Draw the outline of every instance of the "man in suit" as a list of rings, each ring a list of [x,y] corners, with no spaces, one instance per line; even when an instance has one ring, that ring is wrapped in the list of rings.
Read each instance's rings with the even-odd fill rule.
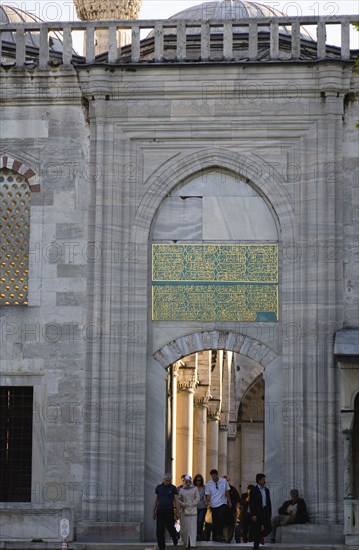
[[[256,476],[256,486],[250,491],[249,500],[249,508],[251,519],[251,527],[252,537],[254,544],[253,548],[257,550],[261,541],[264,545],[264,537],[268,535],[271,531],[271,502],[269,490],[265,487],[266,479],[265,474],[259,472]]]

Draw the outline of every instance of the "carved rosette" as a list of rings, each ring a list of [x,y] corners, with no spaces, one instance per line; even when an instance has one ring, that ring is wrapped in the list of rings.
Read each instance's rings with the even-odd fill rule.
[[[73,0],[76,8],[77,16],[82,20],[91,20],[89,21],[98,20],[136,20],[138,17],[142,2],[142,0],[123,0],[119,1],[113,0]]]

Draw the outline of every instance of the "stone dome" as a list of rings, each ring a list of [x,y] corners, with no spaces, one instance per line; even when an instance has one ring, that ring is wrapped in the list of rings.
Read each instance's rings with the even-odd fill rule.
[[[0,23],[42,23],[43,21],[39,18],[31,14],[20,9],[4,5],[0,6]],[[61,53],[63,51],[62,36],[60,32],[51,32],[49,35],[50,52],[57,52]],[[25,42],[27,49],[32,47],[38,49],[40,44],[40,37],[39,32],[34,31],[25,33]],[[14,45],[16,41],[14,32],[4,32],[3,30],[1,38],[2,45],[8,44],[9,46]]]
[[[226,20],[255,18],[284,17],[284,13],[278,10],[259,3],[245,0],[215,0],[217,1],[206,2],[188,8],[173,15],[169,19],[198,21],[199,23],[210,20]],[[313,36],[302,26],[301,33],[302,38],[310,40],[314,40]],[[287,27],[280,27],[279,32],[290,36],[291,32]],[[258,29],[258,32],[269,32],[269,28],[263,26]],[[236,28],[237,32],[245,31],[245,28]],[[187,34],[192,34],[191,30],[187,29]]]
[[[251,18],[280,16],[284,16],[284,14],[278,10],[269,7],[256,2],[237,0],[218,0],[216,1],[206,2],[188,8],[177,13],[169,18],[178,19],[187,19],[205,21],[211,19],[225,20]]]

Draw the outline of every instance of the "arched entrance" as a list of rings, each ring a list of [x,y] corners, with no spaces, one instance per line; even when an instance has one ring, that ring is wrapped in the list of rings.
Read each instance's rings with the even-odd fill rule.
[[[200,473],[205,479],[209,479],[209,471],[213,468],[218,469],[221,475],[228,474],[234,485],[247,484],[254,481],[256,473],[263,470],[264,456],[264,383],[262,366],[252,360],[228,350],[206,350],[185,357],[171,365],[168,370],[169,385],[168,390],[168,444],[166,450],[166,470],[171,471],[176,485],[180,483],[182,475],[186,473],[193,475]]]
[[[169,434],[166,450],[166,467],[172,470],[178,482],[182,473],[195,473],[200,470],[205,477],[212,466],[229,472],[233,480],[247,483],[252,481],[252,473],[264,464],[265,380],[265,369],[276,369],[279,364],[277,354],[266,345],[248,336],[221,331],[191,334],[165,345],[153,357],[165,368],[168,375],[168,413],[171,419],[167,425]],[[246,436],[250,438],[253,444],[245,445]],[[173,353],[182,356],[173,362]],[[248,466],[251,461],[252,452],[252,467]]]
[[[232,376],[237,373],[241,374],[241,364],[243,376],[238,377],[236,402],[241,401],[242,411],[238,408],[232,416],[229,411],[226,431],[227,447],[227,468],[232,475],[248,475],[245,470],[239,472],[235,461],[240,459],[241,448],[240,437],[237,432],[238,428],[245,432],[252,416],[252,422],[255,401],[249,397],[258,394],[261,377],[265,390],[263,396],[263,431],[265,435],[262,448],[263,465],[267,474],[275,481],[283,461],[281,440],[282,432],[280,417],[273,414],[273,406],[281,401],[281,388],[277,382],[281,375],[281,359],[275,351],[265,343],[253,338],[249,335],[222,330],[193,332],[163,345],[153,356],[149,364],[148,377],[153,381],[148,388],[147,406],[148,410],[146,429],[147,440],[146,453],[147,471],[156,479],[161,479],[164,469],[171,465],[172,441],[162,436],[171,429],[169,420],[173,413],[169,405],[168,395],[171,366],[182,362],[185,366],[185,358],[192,357],[197,354],[201,357],[209,356],[214,351],[226,351],[227,358],[231,354],[234,359],[231,364],[233,367]],[[153,484],[148,484],[147,509],[150,510],[153,498]],[[189,364],[184,370],[190,389],[193,372],[187,372],[194,368]],[[206,395],[206,388],[201,387],[202,395]],[[218,419],[218,438],[220,433],[221,427]],[[154,528],[149,521],[148,529]],[[235,425],[236,435],[231,427]],[[244,479],[237,479],[241,484]],[[269,402],[264,406],[267,398]],[[234,389],[232,384],[230,391]],[[219,461],[220,452],[217,456]]]
[[[164,470],[172,466],[173,405],[167,397],[173,390],[173,380],[168,375],[172,366],[193,354],[209,351],[238,354],[248,365],[246,387],[241,389],[243,399],[249,404],[252,385],[260,375],[269,394],[268,407],[281,403],[282,385],[277,384],[281,376],[280,345],[278,330],[278,295],[272,294],[271,305],[251,310],[250,300],[235,302],[236,288],[232,294],[225,287],[218,302],[211,301],[208,309],[207,299],[219,294],[216,289],[232,284],[245,285],[253,279],[225,277],[229,273],[228,262],[232,251],[239,257],[245,247],[250,257],[249,247],[258,250],[262,247],[264,257],[257,265],[269,266],[265,259],[270,246],[276,257],[280,231],[275,209],[278,187],[273,188],[275,196],[268,199],[265,192],[271,187],[271,176],[266,177],[266,168],[260,173],[253,168],[259,163],[250,164],[228,152],[207,150],[189,158],[189,164],[175,164],[175,173],[168,168],[147,180],[149,200],[157,200],[159,191],[167,189],[160,203],[140,206],[136,215],[138,236],[144,236],[145,227],[151,222],[149,257],[149,264],[152,268],[151,321],[148,334],[146,385],[146,460],[145,477],[146,511],[150,512],[153,500],[153,480],[160,480]],[[260,463],[262,468],[267,456],[271,456],[274,478],[278,477],[282,462],[282,426],[278,415],[273,418],[269,427],[273,434],[264,440],[263,433],[266,429],[266,414],[263,401],[262,433],[256,440],[261,442]],[[237,435],[254,426],[253,420],[239,411],[238,403],[231,422],[218,419],[218,460],[222,460],[224,441],[231,446],[239,446],[237,454],[231,451],[229,455],[236,458],[241,451]],[[202,273],[198,279],[185,279],[191,269],[201,265],[201,259],[207,260],[207,250],[215,248],[216,259],[207,261],[206,266],[216,266],[215,278]],[[275,275],[270,284],[278,285],[278,264],[276,259],[267,272]],[[207,410],[214,417],[219,415],[214,398]],[[265,274],[262,280],[257,279],[256,290],[260,291],[268,281]],[[145,533],[154,528],[150,521],[145,526]],[[250,296],[252,291],[247,287],[242,295]],[[191,297],[187,291],[188,287],[197,291]],[[247,265],[236,260],[231,265]],[[268,298],[273,289],[261,296]],[[239,472],[238,477],[252,474]],[[209,286],[203,291],[203,280]],[[198,249],[203,256],[198,262]],[[246,316],[236,314],[246,310]],[[195,460],[192,447],[192,467]],[[235,467],[227,462],[227,469]],[[265,380],[269,371],[269,383]],[[165,438],[166,433],[172,436]]]

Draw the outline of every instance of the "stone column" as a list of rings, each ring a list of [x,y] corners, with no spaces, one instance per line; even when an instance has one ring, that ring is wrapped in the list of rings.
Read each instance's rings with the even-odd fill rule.
[[[184,365],[178,370],[177,395],[177,440],[176,459],[177,483],[182,474],[187,474],[192,475],[193,449],[193,420],[194,398],[194,393],[196,385],[196,367]]]
[[[236,436],[237,432],[237,422],[231,422],[228,424],[227,439],[227,473],[235,486],[238,488],[238,484],[241,480],[240,481],[239,460],[237,450]]]
[[[194,423],[193,446],[193,475],[199,473],[205,476],[206,474],[206,463],[207,441],[207,408],[209,396],[208,385],[199,385],[196,390],[194,397]]]
[[[221,406],[219,432],[219,461],[218,466],[220,475],[223,475],[227,473],[227,458],[228,450],[227,445],[228,429],[230,405],[230,373],[231,362],[227,356],[227,352],[225,351],[220,354],[220,359],[222,363],[222,367],[221,372],[222,376],[221,393]],[[232,359],[232,354],[230,354],[230,359]]]
[[[218,465],[219,475],[227,474],[228,465],[227,464],[227,457],[228,449],[227,445],[228,431],[228,425],[221,421],[219,427],[218,455]]]
[[[214,468],[218,469],[218,460],[219,438],[219,431],[220,409],[220,399],[216,398],[210,398],[208,405],[208,413],[207,436],[207,456],[206,460],[207,464],[207,476],[208,478],[209,471]]]
[[[171,424],[172,430],[172,468],[173,482],[177,481],[177,464],[176,460],[177,438],[176,424],[177,420],[177,394],[178,368],[177,364],[173,364],[172,381],[172,420]]]
[[[74,0],[77,16],[82,20],[94,21],[113,20],[137,20],[141,6],[143,0],[121,0],[117,1],[111,0]],[[97,30],[96,34],[95,55],[108,51],[108,30]],[[118,45],[122,46],[130,43],[131,37],[131,29],[123,29],[117,32],[117,37]]]

